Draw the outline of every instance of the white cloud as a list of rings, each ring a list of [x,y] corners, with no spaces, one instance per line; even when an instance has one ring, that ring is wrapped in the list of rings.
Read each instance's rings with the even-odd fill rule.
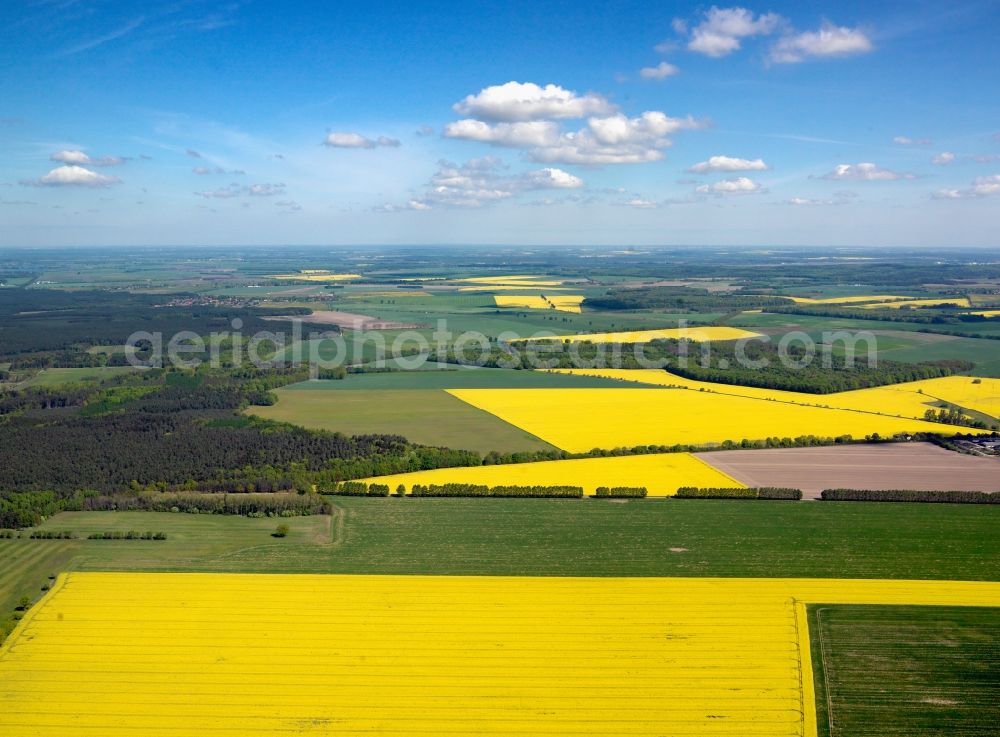
[[[576,189],[584,186],[583,180],[561,169],[549,167],[530,171],[517,175],[505,175],[506,164],[494,157],[483,157],[470,160],[461,165],[446,161],[439,162],[439,168],[431,178],[423,195],[413,198],[404,206],[389,205],[379,209],[390,211],[406,210],[425,210],[440,207],[476,208],[508,199],[524,192],[549,189]]]
[[[558,124],[550,121],[533,121],[491,124],[479,120],[466,119],[445,125],[443,135],[448,138],[462,139],[518,148],[543,147],[557,144],[560,136],[560,128]]]
[[[639,73],[641,78],[651,80],[662,80],[668,77],[677,75],[680,71],[678,67],[665,61],[654,67],[645,67],[641,69]]]
[[[932,195],[937,199],[972,199],[986,197],[996,195],[1000,195],[1000,174],[995,175],[978,177],[974,179],[970,188],[966,189],[945,189],[939,190]]]
[[[900,145],[919,145],[923,146],[933,144],[932,140],[927,138],[919,138],[915,139],[907,136],[895,136],[893,139],[893,143]]]
[[[783,23],[782,17],[774,12],[755,16],[752,11],[740,7],[724,8],[713,6],[704,15],[704,19],[692,29],[687,48],[692,51],[716,58],[725,56],[739,49],[741,38],[771,34]],[[682,34],[686,29],[686,24],[678,24],[675,20],[674,30]]]
[[[284,184],[280,183],[274,184],[266,183],[260,184],[251,184],[246,190],[248,195],[255,196],[270,196],[281,195],[285,193]]]
[[[911,173],[899,172],[883,168],[869,162],[863,162],[856,164],[841,164],[836,166],[833,171],[819,178],[830,180],[880,181],[889,181],[905,179],[916,179],[915,175]]]
[[[487,87],[476,94],[468,96],[452,107],[460,114],[488,121],[504,122],[580,118],[590,115],[602,115],[614,112],[615,106],[601,96],[591,93],[581,95],[551,83],[542,87],[532,82],[522,83],[512,81],[504,84]]]
[[[38,179],[21,181],[21,185],[34,186],[50,186],[54,187],[67,186],[73,186],[97,188],[110,186],[121,182],[117,177],[104,175],[76,165],[64,165],[51,170],[46,174]]]
[[[723,180],[710,184],[700,185],[694,190],[699,194],[732,195],[760,193],[765,191],[762,185],[758,182],[746,177],[738,177],[736,178]]]
[[[125,158],[114,156],[107,156],[96,158],[91,157],[81,150],[61,150],[50,155],[50,160],[67,164],[75,165],[101,167],[122,165],[125,161]]]
[[[624,202],[624,206],[632,207],[638,209],[651,209],[657,207],[656,203],[650,200],[639,197],[635,197]]]
[[[786,204],[797,206],[819,206],[842,205],[850,203],[857,195],[853,192],[837,192],[833,198],[817,199],[813,198],[793,197],[786,201]]]
[[[761,158],[752,160],[725,156],[711,156],[707,161],[699,162],[686,170],[692,173],[749,171],[763,171],[769,168]]]
[[[524,180],[529,188],[538,189],[551,188],[558,189],[579,188],[584,186],[583,179],[557,168],[547,167],[529,172],[524,175]]]
[[[328,147],[340,148],[373,149],[377,147],[399,147],[401,144],[399,140],[383,136],[379,136],[375,139],[371,139],[355,132],[329,132],[323,142]]]
[[[629,118],[622,114],[589,118],[585,128],[572,132],[563,132],[557,123],[546,121],[490,124],[475,120],[463,120],[447,125],[444,132],[445,137],[478,141],[504,146],[526,149],[530,158],[541,163],[599,164],[639,163],[663,159],[662,150],[672,145],[668,135],[681,130],[701,128],[704,124],[689,117],[684,119],[672,118],[659,111],[648,111],[635,118]]]
[[[946,151],[933,156],[932,163],[936,165],[947,165],[954,162],[956,158],[956,154],[952,152]]]
[[[776,42],[770,51],[769,60],[775,63],[799,63],[810,57],[821,58],[841,57],[871,52],[874,46],[869,37],[861,29],[838,26],[826,23],[819,30],[785,36]]]

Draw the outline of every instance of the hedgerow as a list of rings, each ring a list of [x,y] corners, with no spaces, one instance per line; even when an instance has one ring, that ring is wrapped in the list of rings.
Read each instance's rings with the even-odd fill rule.
[[[646,487],[603,487],[596,488],[594,496],[600,498],[643,498],[647,496],[648,492]]]
[[[682,499],[750,499],[773,500],[801,500],[802,496],[801,490],[788,488],[770,487],[740,488],[709,488],[681,487],[676,491],[675,498]]]
[[[1000,492],[966,491],[957,490],[941,491],[913,490],[874,490],[852,489],[830,489],[822,491],[821,499],[825,501],[850,501],[946,503],[985,504],[1000,504]]]

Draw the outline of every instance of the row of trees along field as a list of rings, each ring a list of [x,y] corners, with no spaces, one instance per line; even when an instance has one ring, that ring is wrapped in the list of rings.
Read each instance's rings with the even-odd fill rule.
[[[459,364],[463,363],[497,367],[519,368],[535,366],[540,360],[547,368],[574,368],[589,367],[637,369],[650,364],[664,366],[671,372],[687,378],[710,382],[821,394],[826,394],[951,375],[972,369],[973,363],[961,360],[944,360],[910,363],[881,359],[871,366],[865,356],[858,356],[853,362],[844,356],[832,354],[817,355],[810,361],[804,346],[794,344],[787,346],[784,361],[777,345],[771,342],[748,341],[739,348],[734,341],[713,342],[707,350],[699,344],[670,339],[653,341],[641,346],[625,345],[619,351],[609,344],[578,343],[570,344],[557,339],[540,344],[527,342],[511,344],[492,343],[485,352],[478,346],[471,345],[458,354],[451,348],[444,354],[434,354],[430,359]],[[766,371],[748,365],[767,365]]]

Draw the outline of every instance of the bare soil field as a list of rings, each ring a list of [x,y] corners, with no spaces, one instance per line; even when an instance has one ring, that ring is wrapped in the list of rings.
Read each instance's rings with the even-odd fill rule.
[[[883,489],[1000,491],[1000,458],[977,457],[952,452],[928,443],[856,445],[815,448],[792,448],[722,451],[696,454],[700,459],[749,486],[789,487],[802,489],[804,498],[818,498],[822,490],[832,488]]]
[[[382,320],[366,315],[341,311],[323,310],[317,310],[308,315],[281,316],[267,319],[282,320],[289,320],[300,319],[304,322],[323,325],[335,325],[341,328],[355,330],[382,330],[415,329],[423,327],[421,325]]]

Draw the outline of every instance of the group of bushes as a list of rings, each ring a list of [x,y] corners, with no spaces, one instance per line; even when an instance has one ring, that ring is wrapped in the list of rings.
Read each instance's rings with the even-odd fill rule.
[[[359,481],[344,481],[335,484],[327,489],[322,489],[320,493],[341,496],[362,496],[385,497],[389,496],[390,490],[389,485],[376,483],[369,484]]]
[[[643,498],[647,496],[648,492],[647,487],[606,487],[602,486],[596,488],[594,496],[598,498]]]
[[[964,491],[877,490],[849,489],[830,489],[822,491],[821,499],[825,501],[854,501],[897,502],[950,503],[989,504],[1000,504],[1000,492]]]
[[[31,539],[64,540],[71,539],[76,539],[76,535],[73,532],[65,530],[61,531],[51,530],[32,530],[29,535],[30,540]]]
[[[751,499],[774,500],[802,500],[802,491],[798,489],[773,487],[735,488],[709,488],[681,487],[676,491],[675,498],[682,499]]]
[[[135,531],[122,532],[120,531],[110,531],[108,532],[99,532],[90,534],[87,539],[96,540],[167,540],[167,535],[163,532],[158,532],[154,533],[149,531],[142,533]]]
[[[411,495],[415,497],[492,497],[515,498],[582,498],[584,493],[582,487],[576,486],[501,486],[489,487],[484,485],[462,484],[421,485],[417,484],[411,488]]]

